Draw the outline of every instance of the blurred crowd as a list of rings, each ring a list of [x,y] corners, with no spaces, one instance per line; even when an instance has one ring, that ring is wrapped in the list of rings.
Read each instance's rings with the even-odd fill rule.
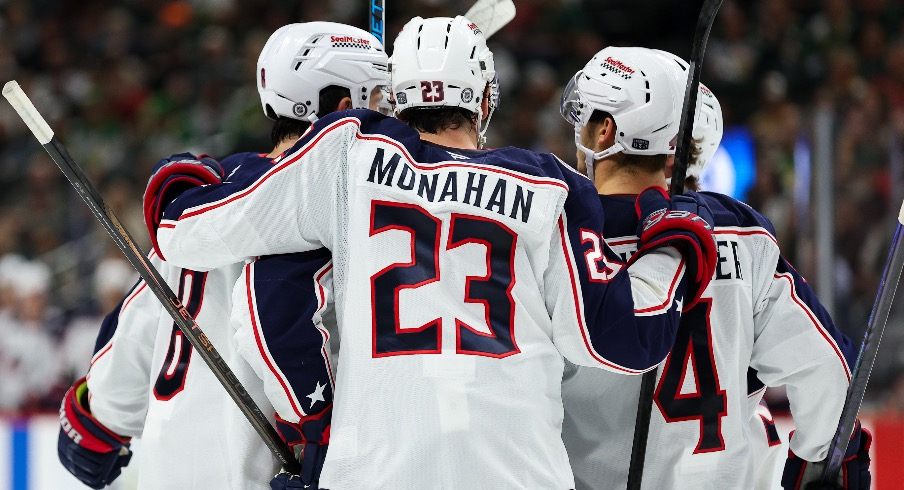
[[[859,342],[874,299],[897,213],[904,157],[904,4],[894,0],[724,0],[708,45],[702,79],[720,99],[727,127],[746,127],[753,136],[756,168],[755,183],[742,198],[773,220],[783,252],[811,282],[816,279],[813,175],[830,170],[834,189],[834,316],[839,327]],[[275,2],[263,0],[81,0],[0,0],[0,83],[16,78],[137,241],[147,250],[148,243],[139,202],[151,166],[160,158],[182,150],[222,157],[237,151],[270,151],[269,122],[261,111],[254,83],[256,57],[270,33],[286,23],[327,20],[367,27],[367,1],[349,0]],[[102,316],[116,305],[137,277],[10,107],[0,102],[0,414],[55,409],[66,386],[86,372]],[[700,1],[627,0],[515,0],[519,15],[490,41],[501,80],[502,104],[490,126],[490,146],[512,145],[556,153],[568,162],[574,159],[573,132],[557,115],[561,87],[594,53],[608,45],[638,45],[669,50],[687,59]],[[904,306],[894,310],[868,396],[870,405],[904,412],[904,334]],[[415,0],[387,3],[389,40],[411,16],[453,15],[467,11],[473,0]],[[802,154],[814,144],[814,119],[828,120],[831,149],[829,168],[807,169],[807,180],[801,180]]]

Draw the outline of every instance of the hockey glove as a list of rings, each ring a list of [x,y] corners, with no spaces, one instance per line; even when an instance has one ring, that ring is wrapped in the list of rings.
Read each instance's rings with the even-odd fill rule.
[[[132,454],[129,448],[129,439],[117,435],[105,427],[91,415],[88,403],[88,391],[85,377],[81,378],[67,391],[60,408],[60,419],[61,429],[58,440],[58,455],[63,466],[84,484],[97,490],[109,484],[119,476],[122,468],[128,464]]]
[[[789,450],[789,456],[785,464],[781,484],[784,489],[797,490],[868,490],[871,486],[871,475],[869,469],[870,462],[869,451],[872,441],[872,434],[866,429],[862,429],[858,420],[852,435],[835,485],[823,485],[819,482],[826,462],[813,463],[802,459]]]
[[[304,417],[297,423],[288,422],[276,415],[276,428],[282,439],[292,448],[301,445],[303,449],[301,459],[302,470],[300,477],[300,481],[311,488],[316,488],[327,451],[329,439],[332,405],[332,403],[319,413]],[[281,487],[274,487],[271,481],[271,488],[283,488]],[[281,476],[277,475],[274,482]]]
[[[303,483],[301,477],[298,475],[293,475],[285,471],[282,471],[271,480],[270,485],[271,490],[294,490],[299,489],[318,490],[317,484],[309,484],[307,485]]]
[[[143,210],[145,222],[148,228],[154,249],[161,254],[156,240],[156,232],[166,206],[183,192],[189,189],[209,184],[220,183],[225,176],[225,172],[218,161],[206,155],[202,155],[197,157],[190,153],[180,153],[160,160],[154,167],[145,192],[143,202]]]
[[[651,187],[644,190],[636,199],[635,207],[639,221],[637,234],[640,238],[638,251],[629,262],[629,266],[645,253],[662,246],[673,246],[681,252],[687,264],[688,292],[684,304],[684,310],[689,309],[695,305],[712,278],[718,260],[716,243],[712,233],[713,225],[713,216],[707,205],[692,191],[670,198],[662,188]]]

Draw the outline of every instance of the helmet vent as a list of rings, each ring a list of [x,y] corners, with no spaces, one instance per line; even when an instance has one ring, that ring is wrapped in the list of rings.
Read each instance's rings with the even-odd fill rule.
[[[302,54],[302,56],[307,56],[309,53],[311,49],[309,48],[307,48]]]
[[[653,131],[653,133],[655,133],[663,130],[667,128],[669,125],[667,124]]]
[[[473,48],[472,46],[472,51],[470,55],[470,57],[472,60],[475,56],[476,50],[476,46],[474,46]]]
[[[298,61],[295,66],[294,69],[295,71],[299,71],[299,70],[304,63],[304,61]]]
[[[448,49],[449,38],[448,34],[445,38],[445,44],[444,48],[447,49]]]

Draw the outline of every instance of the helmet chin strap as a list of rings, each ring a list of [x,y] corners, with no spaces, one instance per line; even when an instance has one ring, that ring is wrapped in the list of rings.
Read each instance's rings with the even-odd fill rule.
[[[481,108],[477,107],[477,122],[476,127],[478,135],[477,142],[477,149],[483,149],[486,143],[486,134],[490,122],[495,110],[495,106],[491,103],[489,105],[488,114],[486,120],[482,120]]]
[[[582,144],[581,139],[581,128],[576,123],[575,128],[575,146],[583,153],[585,158],[586,174],[591,181],[595,183],[594,176],[594,165],[595,161],[603,159],[623,151],[624,147],[619,143],[617,142],[612,146],[600,152],[594,152]]]

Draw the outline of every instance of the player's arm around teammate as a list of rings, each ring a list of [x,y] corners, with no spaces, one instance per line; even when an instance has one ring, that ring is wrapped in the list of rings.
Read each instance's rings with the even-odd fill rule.
[[[459,487],[476,480],[484,485],[571,488],[573,484],[556,422],[560,377],[546,375],[565,355],[576,362],[635,375],[658,364],[667,352],[687,289],[702,289],[715,261],[711,235],[703,218],[680,209],[662,193],[651,193],[640,203],[646,248],[630,266],[611,262],[600,245],[603,216],[593,184],[554,157],[513,148],[483,151],[476,149],[484,118],[490,112],[495,75],[490,53],[478,29],[465,19],[415,19],[407,26],[396,42],[392,71],[396,110],[405,123],[360,110],[324,117],[264,175],[190,190],[167,205],[157,231],[161,251],[173,262],[206,269],[261,254],[294,253],[326,246],[333,254],[336,302],[342,324],[342,356],[323,485],[340,488],[364,485],[402,488]],[[434,406],[452,384],[471,407],[453,412]],[[500,433],[532,439],[514,454]],[[422,458],[434,451],[451,451],[455,458]],[[477,440],[484,448],[476,462],[472,449]],[[456,272],[485,264],[483,271]],[[527,381],[538,389],[519,389]],[[650,310],[636,314],[636,305]]]
[[[571,271],[557,312],[577,309],[579,314],[556,324],[579,322],[578,329],[561,337],[565,356],[573,356],[578,364],[607,365],[595,349],[602,345],[617,360],[608,367],[626,373],[640,373],[661,361],[671,344],[670,335],[677,323],[674,301],[693,302],[693,298],[685,298],[684,268],[691,268],[692,290],[699,292],[714,265],[714,244],[706,221],[691,211],[707,214],[693,202],[673,202],[661,193],[648,193],[640,205],[647,221],[644,235],[646,247],[630,268],[613,262],[610,253],[601,248],[598,234],[603,222],[592,184],[562,165],[558,163],[546,169],[536,168],[531,172],[544,172],[564,182],[567,190],[556,213],[564,213],[549,248],[567,251],[565,256],[554,255],[548,271]],[[398,165],[389,152],[357,156],[356,149],[380,140],[381,127],[392,127],[388,122],[350,112],[345,118],[337,117],[319,121],[269,172],[253,180],[209,186],[184,193],[167,207],[156,233],[167,259],[205,269],[263,254],[309,250],[337,244],[333,230],[342,227],[342,196],[350,195],[349,166],[361,165],[370,180],[383,178],[384,165]],[[287,194],[296,206],[273,206],[275,195]],[[644,324],[648,321],[663,322],[664,329]],[[631,329],[615,329],[619,322],[635,326]],[[604,294],[609,288],[629,294]],[[630,349],[618,349],[618,345],[630,345]],[[635,301],[640,314],[634,317]],[[584,296],[577,303],[574,294]],[[597,238],[589,236],[596,229]],[[601,339],[612,335],[608,342]]]
[[[255,74],[265,114],[275,121],[270,134],[275,146],[269,154],[245,153],[228,157],[222,166],[213,159],[186,154],[175,155],[158,163],[158,167],[165,168],[150,185],[159,186],[161,195],[174,187],[186,188],[207,183],[212,175],[219,179],[226,173],[235,178],[265,170],[272,165],[271,160],[293,144],[319,115],[356,106],[378,107],[387,78],[386,71],[386,56],[378,42],[363,30],[339,24],[322,22],[291,24],[276,31],[262,52]],[[291,299],[292,305],[311,309],[310,314],[292,316],[294,323],[284,325],[271,321],[278,309],[268,308],[266,327],[253,331],[260,345],[267,346],[266,339],[287,345],[284,338],[274,341],[272,332],[293,334],[294,347],[311,341],[314,359],[321,359],[320,373],[315,362],[307,362],[306,352],[294,352],[292,356],[281,355],[283,351],[263,354],[266,347],[245,350],[249,363],[257,370],[256,362],[265,362],[281,375],[288,374],[293,382],[310,375],[312,386],[315,378],[321,383],[319,397],[327,400],[326,407],[307,406],[308,418],[328,425],[331,387],[332,374],[320,376],[330,370],[324,363],[324,353],[330,349],[319,329],[319,314],[326,306],[328,275],[314,273],[330,260],[328,252],[323,250],[290,258],[281,257],[274,261],[284,265],[277,275],[280,280],[295,280],[305,292],[311,290],[311,283],[317,284],[318,294],[295,294]],[[120,427],[124,413],[109,413],[104,409],[108,404],[123,405],[133,399],[144,403],[144,411],[132,408],[123,412],[141,423],[135,432],[140,434],[147,408],[150,375],[156,326],[144,328],[131,316],[122,315],[124,320],[116,332],[117,338],[129,333],[142,332],[150,336],[146,344],[147,358],[129,353],[128,341],[106,342],[113,330],[105,323],[98,341],[98,362],[91,367],[92,402],[102,420],[111,420],[110,427]],[[228,306],[237,272],[235,276],[220,274],[201,283],[201,290],[211,308]],[[275,472],[245,457],[256,469],[245,472],[246,461],[229,463],[232,484],[247,487],[261,485]],[[124,302],[130,312],[137,310],[142,298],[151,317],[156,314],[164,330],[170,331],[171,320],[149,291],[140,282],[135,291],[139,298],[127,297]],[[234,343],[215,329],[227,326],[224,318],[212,322],[209,332],[229,359],[232,350],[247,347],[238,333]],[[65,448],[61,438],[61,457],[72,472],[119,473],[118,467],[87,468],[72,462],[74,449]],[[266,286],[278,282],[265,267],[260,275],[267,284],[254,291],[272,304],[273,288]],[[242,375],[246,368],[236,372],[252,394],[263,396],[263,390]],[[261,447],[249,446],[250,450],[233,445],[231,454],[242,454],[245,450],[267,458]],[[303,466],[313,472],[319,471],[317,461],[322,462],[322,457],[309,457]],[[312,61],[300,69],[294,69],[293,61],[303,53]],[[236,440],[261,443],[255,435],[238,432]],[[191,387],[180,398],[197,395],[200,400],[209,394]],[[180,356],[177,379],[183,379],[188,365]],[[216,418],[210,418],[212,433],[224,430],[223,424]],[[218,480],[203,477],[204,468],[198,468],[193,475],[212,484]],[[155,257],[156,265],[163,273],[173,267]],[[173,418],[184,417],[183,407],[184,403],[176,405]],[[308,439],[325,445],[325,437],[307,435]],[[95,474],[79,478],[100,481],[104,474]],[[237,424],[250,430],[247,422],[238,414]],[[100,383],[112,374],[119,383]],[[158,201],[145,209],[149,217],[154,215],[154,208]],[[67,396],[67,400],[87,399],[81,387],[81,397]],[[337,43],[336,39],[355,39],[356,43]],[[299,288],[280,287],[280,292],[288,290],[299,293]],[[71,428],[72,424],[64,416],[63,429]],[[258,372],[265,385],[273,380]],[[115,462],[120,466],[127,462],[127,458],[120,458]],[[307,369],[297,370],[298,363],[306,363]],[[114,320],[120,316],[118,308],[111,316]],[[285,399],[273,396],[274,405]],[[285,418],[293,420],[289,409]],[[104,479],[108,484],[116,475]],[[322,57],[325,63],[313,63]],[[248,300],[243,296],[243,303],[247,308]],[[303,335],[313,332],[316,338]],[[221,388],[213,385],[214,394]],[[281,430],[284,439],[289,431]],[[141,478],[146,484],[151,478]],[[135,380],[125,379],[132,374]],[[214,403],[212,398],[203,403]],[[208,471],[217,471],[212,465]],[[204,369],[203,365],[192,370]]]

